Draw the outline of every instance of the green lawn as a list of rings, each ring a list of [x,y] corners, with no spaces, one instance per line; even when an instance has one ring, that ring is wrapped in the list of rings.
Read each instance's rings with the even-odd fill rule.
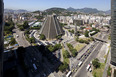
[[[79,43],[76,47],[75,45],[75,49],[77,50],[77,52],[85,46],[86,44]]]
[[[101,67],[96,69],[94,68],[92,72],[92,73],[94,77],[98,77],[102,77],[104,71],[105,63],[99,63],[102,64],[99,66]],[[96,75],[97,76],[95,76],[95,75]]]
[[[64,58],[64,57],[63,55],[63,59],[64,61],[62,62],[67,62],[65,63],[69,64],[69,58]],[[65,49],[63,47],[62,49],[62,53],[64,54],[65,53]]]

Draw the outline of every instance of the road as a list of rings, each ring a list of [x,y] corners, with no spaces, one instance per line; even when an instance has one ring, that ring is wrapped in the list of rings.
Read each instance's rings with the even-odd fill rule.
[[[24,35],[24,32],[19,30],[15,24],[15,29],[13,30],[14,32],[13,36],[14,35],[17,42],[18,42],[19,46],[21,46],[25,47],[27,52],[26,51],[25,59],[25,63],[26,63],[29,68],[30,66],[29,70],[31,70],[29,72],[31,73],[29,73],[31,77],[34,77],[36,75],[40,75],[40,77],[42,76],[44,71],[42,70],[44,69],[40,69],[44,66],[40,63],[41,59],[41,55],[42,56],[40,52],[34,47],[31,46],[31,45],[26,39]],[[37,68],[37,69],[36,71],[33,67],[33,64],[35,64]],[[18,35],[18,37],[15,36]]]
[[[89,63],[90,65],[90,61],[92,61],[92,59],[96,58],[97,54],[98,56],[99,51],[103,45],[104,43],[105,42],[100,42],[99,40],[98,45],[96,44],[94,49],[89,50],[92,51],[92,52],[88,58],[86,58],[85,62],[83,64],[80,68],[76,68],[79,70],[75,73],[76,74],[72,76],[76,77],[87,77],[87,73],[86,68]],[[100,34],[99,37],[101,39],[102,39],[106,40],[107,38],[107,34],[102,34],[104,35]]]
[[[87,58],[83,64],[78,70],[78,73],[77,71],[73,77],[87,77],[87,73],[86,68],[89,63],[90,65],[90,61],[92,61],[95,57],[96,59],[96,57],[99,52],[99,51],[101,48],[103,44],[103,42],[99,42],[95,49],[92,51],[91,55]]]
[[[15,29],[13,31],[16,33],[12,34],[16,37],[15,38],[19,45],[20,46],[26,47],[30,46],[30,43],[26,40],[24,36],[24,32],[19,30],[15,24]],[[18,35],[18,37],[15,36]]]
[[[97,37],[95,36],[92,37],[99,41],[107,42],[108,39],[107,38],[109,33],[103,32],[101,32]]]

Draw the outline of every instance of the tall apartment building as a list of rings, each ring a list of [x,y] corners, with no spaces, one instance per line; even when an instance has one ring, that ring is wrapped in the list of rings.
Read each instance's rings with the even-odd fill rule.
[[[111,64],[115,66],[116,66],[116,0],[111,0]]]

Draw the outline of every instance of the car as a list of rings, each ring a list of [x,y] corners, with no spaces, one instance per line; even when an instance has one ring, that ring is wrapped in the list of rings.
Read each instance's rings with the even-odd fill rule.
[[[75,69],[75,73],[77,70],[78,69]]]
[[[72,72],[74,72],[74,69],[72,69]]]
[[[92,61],[90,61],[90,64],[92,64]]]
[[[44,77],[46,77],[46,76],[45,72],[44,75],[43,73]]]
[[[89,72],[92,72],[92,69],[90,67]]]
[[[20,35],[16,35],[16,38],[20,37],[18,36]]]

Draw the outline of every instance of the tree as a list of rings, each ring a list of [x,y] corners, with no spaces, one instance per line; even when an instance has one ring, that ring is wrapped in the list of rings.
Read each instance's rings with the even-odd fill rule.
[[[62,48],[61,44],[57,44],[53,47],[57,50],[58,49],[60,49]]]
[[[62,48],[61,44],[56,44],[55,46],[49,45],[48,48],[49,51],[53,52],[57,50]]]
[[[77,35],[75,40],[78,42],[79,40],[79,35],[78,37]]]
[[[93,76],[96,77],[98,77],[96,75],[96,71]]]
[[[101,30],[94,28],[92,28],[91,32],[94,31],[99,32]]]
[[[89,41],[85,40],[84,42],[87,44],[89,44]]]
[[[107,71],[107,75],[110,76],[111,76],[111,67],[109,66]]]
[[[4,31],[4,35],[11,34],[13,29],[14,29],[14,24],[12,20],[7,21],[9,22],[5,22]]]
[[[74,58],[77,54],[76,48],[75,50],[74,47],[69,43],[67,43],[67,45],[72,54],[72,55]]]
[[[29,34],[30,33],[29,30],[25,30],[25,34]]]
[[[31,38],[29,38],[29,42],[31,43],[35,43],[35,38],[33,37]]]
[[[24,29],[28,28],[29,26],[27,21],[25,21],[23,25]]]
[[[59,70],[63,72],[67,69],[68,69],[69,66],[68,65],[65,61],[64,63],[59,66]]]
[[[93,60],[92,63],[95,68],[99,68],[100,66],[99,60],[97,58]]]
[[[94,41],[94,38],[92,37],[90,37],[91,41]]]
[[[67,47],[68,46],[70,50],[74,48],[73,47],[70,43],[67,43]]]
[[[90,26],[93,27],[91,26],[95,23],[91,23]]]
[[[70,32],[74,34],[74,30],[67,30]]]
[[[75,57],[76,57],[77,53],[77,50],[76,49],[72,49],[71,52],[72,52],[72,56]]]
[[[14,38],[11,38],[11,41],[8,43],[12,45],[16,44],[16,42]]]
[[[83,39],[79,39],[79,41],[80,43],[84,43],[84,40]]]
[[[24,31],[24,27],[22,26],[21,26],[18,28],[22,31]]]
[[[46,38],[44,34],[40,34],[40,40],[45,40]]]
[[[66,50],[65,49],[64,55],[63,53],[64,58],[69,58],[70,56],[69,52]]]
[[[55,50],[53,46],[51,44],[48,48],[49,51],[52,52]]]
[[[58,39],[62,39],[60,38],[63,36],[59,35],[55,37]]]
[[[43,16],[36,16],[37,19],[40,20],[44,18]]]
[[[89,31],[86,30],[85,33],[85,37],[89,37],[89,34],[88,36],[89,32]]]
[[[87,27],[80,27],[81,31],[82,30]]]
[[[111,40],[111,35],[110,36],[109,34],[108,39]]]

